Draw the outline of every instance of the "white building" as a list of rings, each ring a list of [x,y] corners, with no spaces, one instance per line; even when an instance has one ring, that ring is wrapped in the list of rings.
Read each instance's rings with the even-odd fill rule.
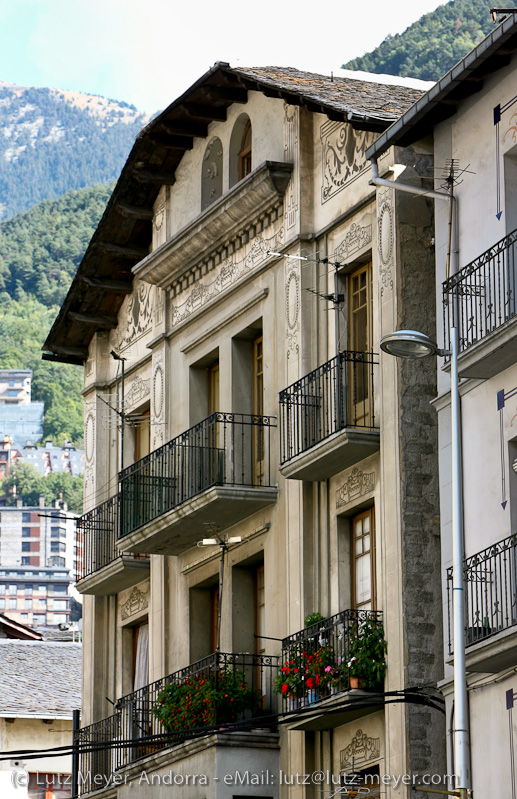
[[[475,796],[516,796],[517,787],[514,707],[517,693],[517,327],[517,22],[515,15],[506,18],[498,27],[410,109],[367,151],[370,158],[379,160],[379,173],[386,172],[382,165],[396,160],[400,145],[432,146],[436,165],[447,176],[453,162],[457,216],[453,220],[454,235],[449,247],[449,203],[436,200],[436,339],[442,347],[450,348],[449,329],[453,321],[458,330],[462,436],[464,568],[466,627],[462,641],[466,648],[472,784]],[[447,699],[448,731],[455,723],[452,689],[453,638],[452,613],[450,364],[438,362],[438,395],[434,402],[439,422],[439,446],[445,678],[441,686]],[[416,384],[420,379],[420,363],[403,366]],[[454,772],[452,741],[448,740],[448,773]],[[443,184],[443,177],[437,177],[436,188]],[[451,266],[447,275],[448,250]]]

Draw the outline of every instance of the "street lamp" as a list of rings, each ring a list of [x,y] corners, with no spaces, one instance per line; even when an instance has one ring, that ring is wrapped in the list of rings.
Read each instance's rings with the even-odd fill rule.
[[[454,772],[456,776],[456,789],[453,793],[461,799],[466,799],[471,795],[469,763],[469,728],[464,636],[465,621],[464,614],[464,599],[465,595],[463,566],[464,558],[461,499],[462,493],[462,471],[460,449],[460,416],[458,362],[458,336],[456,327],[450,327],[451,350],[442,350],[426,335],[418,331],[406,330],[397,331],[382,337],[380,344],[381,349],[389,354],[399,357],[417,359],[428,355],[451,356],[451,412],[452,478],[452,539],[453,561],[453,609],[454,683],[455,723],[454,736]]]

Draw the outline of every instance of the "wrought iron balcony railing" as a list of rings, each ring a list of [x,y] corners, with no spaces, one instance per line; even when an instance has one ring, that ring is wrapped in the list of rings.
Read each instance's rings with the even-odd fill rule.
[[[120,495],[118,494],[83,515],[78,522],[78,532],[82,532],[83,542],[83,568],[82,575],[83,579],[105,567],[121,556],[136,558],[149,557],[122,552],[116,547],[120,520]]]
[[[271,447],[271,430],[276,427],[276,417],[216,412],[159,448],[120,472],[121,520],[120,535],[124,536],[211,487],[224,485],[254,487],[270,487],[272,478]]]
[[[374,366],[376,362],[374,353],[344,351],[280,392],[281,464],[309,449],[338,431],[348,427],[367,429],[375,429],[374,400]]]
[[[383,628],[382,612],[378,611],[348,609],[326,619],[283,639],[281,669],[278,681],[284,683],[280,687],[283,699],[283,712],[292,712],[327,699],[333,695],[350,689],[350,662],[360,643],[362,635],[384,635]]]
[[[108,785],[110,776],[118,769],[146,756],[198,735],[222,729],[242,729],[246,721],[253,721],[253,726],[274,727],[277,699],[273,691],[274,680],[278,670],[278,657],[263,655],[216,653],[121,698],[116,704],[116,714],[79,730],[77,738],[81,745],[79,782],[82,794]],[[172,700],[165,711],[158,711],[163,706],[164,688],[174,685],[184,690],[183,701],[176,707]],[[239,701],[238,692],[246,691],[247,699],[245,709]],[[237,712],[232,711],[232,698],[237,706]]]
[[[517,230],[508,235],[443,283],[445,348],[450,349],[450,329],[452,321],[458,330],[459,346],[460,353],[465,351],[491,334],[517,315]]]
[[[466,559],[464,565],[465,597],[465,643],[467,647],[493,636],[501,631],[517,625],[517,533]],[[447,571],[448,629],[449,654],[453,654],[453,638],[452,587],[453,571],[451,566]]]

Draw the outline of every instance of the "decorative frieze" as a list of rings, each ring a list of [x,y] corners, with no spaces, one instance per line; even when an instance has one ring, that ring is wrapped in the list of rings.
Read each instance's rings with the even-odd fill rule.
[[[242,259],[238,260],[232,256],[226,259],[221,265],[215,278],[209,282],[198,281],[194,284],[185,301],[171,306],[171,327],[176,326],[197,311],[218,297],[252,272],[266,260],[268,251],[277,250],[283,246],[284,234],[283,227],[280,227],[271,237],[255,236],[247,253]]]
[[[378,245],[379,263],[379,269],[381,285],[381,297],[386,289],[393,290],[393,284],[392,270],[394,261],[394,218],[393,189],[383,188],[377,194]]]
[[[355,771],[360,769],[366,763],[380,759],[380,738],[375,738],[368,736],[359,728],[348,745],[344,749],[340,751],[340,768],[343,772],[352,769]]]
[[[148,331],[152,325],[153,303],[152,285],[141,282],[136,284],[135,289],[129,299],[126,311],[124,316],[127,321],[127,326],[122,335],[122,339],[119,345],[121,350],[128,347]]]
[[[320,135],[322,146],[322,203],[326,202],[358,178],[363,171],[369,166],[365,154],[368,147],[374,140],[374,133],[354,130],[350,124],[329,121],[321,126]]]
[[[346,481],[336,492],[336,509],[348,504],[373,490],[375,486],[375,472],[365,473],[355,467]]]
[[[296,225],[298,210],[299,163],[298,158],[298,141],[299,111],[298,107],[285,104],[284,109],[284,162],[293,164],[293,171],[286,192],[284,205],[285,209],[286,230],[290,230]]]
[[[362,226],[356,223],[353,223],[342,241],[334,251],[334,257],[337,259],[342,258],[346,261],[366,247],[372,244],[372,224]]]
[[[142,379],[138,374],[133,380],[125,395],[125,403],[128,409],[141,403],[145,398],[149,396],[151,390],[150,387],[150,379]]]
[[[136,586],[135,586],[126,602],[121,605],[121,617],[123,621],[140,612],[148,607],[148,591],[142,591]]]

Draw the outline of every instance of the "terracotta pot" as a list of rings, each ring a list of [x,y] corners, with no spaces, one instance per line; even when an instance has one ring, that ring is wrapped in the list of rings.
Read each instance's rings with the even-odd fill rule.
[[[350,676],[350,689],[360,689],[364,688],[364,686],[365,682],[363,677]]]

